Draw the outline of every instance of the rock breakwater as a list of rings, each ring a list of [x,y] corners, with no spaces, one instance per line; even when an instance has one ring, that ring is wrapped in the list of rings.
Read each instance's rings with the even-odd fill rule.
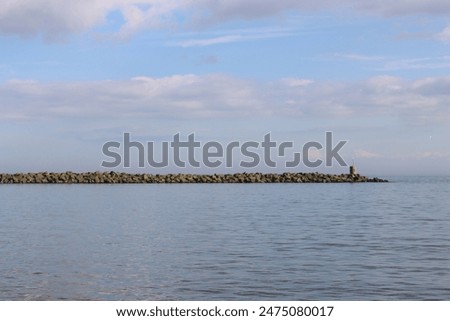
[[[346,174],[335,175],[331,174],[311,173],[290,173],[276,174],[254,173],[218,174],[209,175],[203,174],[166,174],[162,175],[154,174],[135,174],[115,172],[92,172],[78,173],[70,172],[58,173],[40,172],[38,173],[30,173],[0,174],[0,184],[152,184],[173,183],[177,184],[190,183],[353,183],[376,182],[387,182],[387,180],[376,178],[369,178],[358,174],[354,175]]]

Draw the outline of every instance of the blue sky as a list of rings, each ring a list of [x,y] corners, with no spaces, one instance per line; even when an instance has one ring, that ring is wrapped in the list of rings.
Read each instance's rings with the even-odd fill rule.
[[[193,132],[202,141],[261,140],[268,131],[277,141],[288,140],[299,146],[312,139],[324,142],[325,131],[333,131],[336,139],[349,140],[342,153],[348,163],[354,160],[362,173],[381,175],[406,174],[450,174],[450,2],[441,0],[423,1],[281,1],[148,0],[56,1],[44,0],[6,1],[0,5],[0,167],[7,172],[32,171],[101,170],[103,142],[121,139],[122,132],[130,132],[135,139],[143,142],[168,139],[178,132],[185,136]],[[346,170],[336,165],[322,170],[336,172]]]

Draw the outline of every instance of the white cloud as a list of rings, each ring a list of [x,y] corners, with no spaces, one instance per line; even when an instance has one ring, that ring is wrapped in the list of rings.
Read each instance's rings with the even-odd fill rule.
[[[0,8],[0,33],[7,34],[13,34],[27,37],[42,33],[47,39],[52,40],[63,37],[67,34],[82,32],[87,30],[105,21],[107,12],[112,9],[111,1],[95,1],[83,0],[75,1],[29,0],[17,1],[11,0],[9,1],[2,1]]]
[[[193,75],[178,75],[161,78],[138,77],[121,81],[100,81],[57,83],[42,83],[33,81],[13,80],[0,85],[0,121],[33,121],[69,118],[90,121],[118,119],[143,119],[148,118],[199,119],[250,118],[254,119],[269,118],[273,116],[298,119],[339,119],[348,120],[366,118],[374,121],[388,117],[407,124],[431,125],[450,124],[450,77],[425,78],[412,81],[390,76],[375,77],[359,82],[322,82],[292,78],[271,82],[256,82],[223,75],[214,74],[205,76]]]
[[[0,108],[1,112],[0,120],[21,119],[36,120],[45,119],[78,118],[94,120],[101,119],[139,118],[146,117],[179,118],[211,118],[223,116],[228,117],[240,117],[258,112],[263,103],[256,92],[254,86],[246,81],[225,76],[217,75],[198,76],[194,75],[177,75],[170,77],[161,78],[137,77],[129,80],[119,81],[103,81],[60,83],[40,83],[32,81],[12,80],[0,86]]]
[[[361,149],[360,149],[353,151],[353,157],[356,158],[371,159],[375,158],[379,158],[383,157],[381,154],[365,150]]]
[[[187,9],[189,0],[100,0],[23,0],[19,1],[9,0],[1,3],[0,8],[0,33],[18,35],[25,37],[43,34],[46,39],[52,41],[57,40],[71,34],[85,32],[106,23],[109,13],[118,12],[123,16],[124,23],[120,26],[119,36],[126,37],[143,28],[156,28],[174,25],[177,11]]]
[[[289,78],[284,78],[279,81],[279,82],[288,87],[301,87],[310,85],[315,82],[314,81],[309,79]]]
[[[226,21],[234,19],[254,19],[278,15],[287,12],[303,12],[317,10],[350,9],[370,14],[376,14],[386,16],[431,14],[432,15],[450,15],[450,3],[446,0],[431,0],[427,1],[419,0],[400,0],[396,1],[380,0],[369,1],[351,0],[318,0],[314,1],[300,0],[249,0],[245,1],[235,0],[220,1],[208,0],[194,1],[191,7],[198,9],[198,11],[203,13],[202,18],[211,21]]]
[[[350,0],[341,2],[349,3],[357,9],[363,11],[381,14],[387,16],[410,15],[420,15],[424,14],[437,15],[450,15],[450,3],[446,0],[431,0],[427,1],[419,0],[399,0],[395,1],[383,0],[367,1]]]
[[[347,60],[360,61],[366,62],[371,61],[383,61],[387,58],[380,56],[364,55],[360,54],[348,53],[336,53],[332,55],[334,57]]]
[[[450,56],[442,56],[440,57],[434,57],[414,58],[398,59],[386,60],[380,70],[390,71],[401,70],[409,70],[432,69],[437,69],[450,68]]]
[[[229,43],[236,42],[244,40],[244,38],[240,35],[228,35],[226,36],[222,36],[210,38],[184,40],[176,43],[174,44],[183,47],[205,46],[209,46],[219,44]]]
[[[435,35],[435,38],[440,41],[445,42],[445,43],[450,42],[450,26],[445,27],[442,31]]]
[[[208,37],[200,38],[193,38],[181,40],[168,44],[183,47],[208,46],[220,44],[262,39],[285,37],[293,35],[295,31],[285,28],[260,28],[258,29],[252,28],[248,29],[228,30],[226,34],[212,35]]]
[[[401,58],[376,56],[348,53],[336,53],[329,55],[325,55],[323,59],[333,59],[346,60],[365,63],[366,68],[368,65],[372,69],[378,71],[383,71],[412,70],[437,69],[450,68],[450,56],[446,55],[442,56],[426,57],[419,57]]]
[[[54,0],[4,0],[0,6],[0,33],[24,36],[35,36],[42,33],[47,40],[55,40],[74,33],[86,32],[106,23],[109,13],[118,12],[124,17],[119,33],[120,37],[126,37],[143,28],[172,28],[176,26],[208,26],[234,20],[252,20],[277,16],[287,13],[298,12],[309,12],[313,10],[332,10],[338,8],[346,8],[369,14],[375,14],[387,16],[400,15],[450,15],[450,3],[446,0],[431,0],[427,1],[417,0],[389,1],[385,0],[373,1],[345,0],[334,1],[328,0],[318,0],[313,2],[304,0],[249,0],[245,1],[235,0],[220,1],[212,0],[70,0],[63,1]],[[445,29],[441,37],[447,38],[447,33]]]

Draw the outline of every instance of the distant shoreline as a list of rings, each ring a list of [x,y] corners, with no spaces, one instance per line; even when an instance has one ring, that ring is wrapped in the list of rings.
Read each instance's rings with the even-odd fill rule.
[[[36,173],[0,174],[0,184],[185,184],[218,183],[364,183],[368,182],[373,183],[384,183],[389,181],[379,178],[371,178],[357,174],[341,174],[337,175],[333,174],[311,173],[285,173],[281,174],[249,173],[221,174],[134,174],[115,172],[87,172],[81,173],[67,172],[59,173],[40,172]]]

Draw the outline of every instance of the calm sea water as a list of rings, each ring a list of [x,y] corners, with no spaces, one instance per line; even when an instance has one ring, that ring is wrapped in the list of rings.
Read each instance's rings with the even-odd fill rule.
[[[429,178],[394,178],[394,182],[386,184],[326,184],[134,185],[0,185],[0,300],[450,300],[450,178]]]

